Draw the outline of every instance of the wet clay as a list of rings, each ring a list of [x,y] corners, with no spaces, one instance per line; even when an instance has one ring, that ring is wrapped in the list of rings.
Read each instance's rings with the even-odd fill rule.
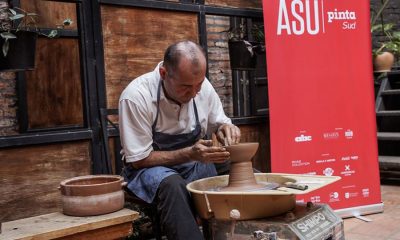
[[[230,154],[231,163],[228,186],[220,189],[220,191],[253,191],[259,189],[263,189],[266,185],[257,183],[255,176],[254,176],[252,164],[251,160],[257,151],[260,143],[254,142],[249,142],[247,143],[241,143],[225,147]]]

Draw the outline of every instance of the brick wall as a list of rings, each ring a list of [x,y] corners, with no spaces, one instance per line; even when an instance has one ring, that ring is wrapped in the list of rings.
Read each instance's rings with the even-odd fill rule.
[[[229,58],[228,44],[228,40],[227,35],[225,31],[229,28],[229,17],[219,16],[207,15],[206,21],[207,25],[207,34],[208,40],[207,44],[208,48],[208,59],[209,75],[209,79],[211,83],[214,87],[218,94],[222,102],[224,109],[225,113],[229,116],[233,116],[232,93],[232,79]]]
[[[15,73],[9,72],[2,72],[0,75],[0,136],[13,135],[18,133],[17,118],[17,104],[16,81],[16,77]]]

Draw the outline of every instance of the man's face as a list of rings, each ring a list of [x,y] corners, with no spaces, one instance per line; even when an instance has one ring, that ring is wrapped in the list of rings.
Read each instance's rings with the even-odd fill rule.
[[[185,59],[181,59],[177,70],[173,73],[172,77],[168,72],[168,70],[164,67],[160,67],[160,74],[164,82],[164,86],[168,96],[170,98],[181,104],[189,102],[200,90],[203,82],[205,78],[205,73],[206,69],[205,64],[205,59],[199,62],[198,66],[193,66],[189,60]]]

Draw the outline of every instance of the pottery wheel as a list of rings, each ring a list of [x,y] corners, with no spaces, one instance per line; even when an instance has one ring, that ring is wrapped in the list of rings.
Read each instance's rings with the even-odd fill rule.
[[[230,191],[247,192],[261,191],[270,190],[274,190],[280,187],[280,185],[279,183],[271,182],[259,182],[256,184],[249,185],[243,186],[231,187],[229,186],[217,188],[209,189],[209,191],[226,192]]]
[[[230,154],[231,163],[228,186],[222,188],[218,191],[225,192],[232,191],[243,192],[252,191],[267,190],[276,189],[280,185],[275,183],[260,183],[256,181],[253,171],[251,159],[255,154],[258,148],[259,144],[255,142],[251,142],[247,143],[241,143],[234,145],[226,146],[227,150]]]

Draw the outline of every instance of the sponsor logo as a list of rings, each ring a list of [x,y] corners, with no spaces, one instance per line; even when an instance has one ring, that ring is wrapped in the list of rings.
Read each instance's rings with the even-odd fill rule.
[[[307,142],[312,141],[312,136],[308,136],[301,134],[301,135],[294,138],[295,142]]]
[[[347,165],[343,166],[345,167],[344,171],[341,172],[342,175],[346,176],[350,176],[355,173],[355,170],[352,170],[350,166],[351,165]]]
[[[357,197],[358,196],[358,192],[345,192],[344,196],[346,200],[347,199],[352,198],[354,197]]]
[[[308,172],[303,174],[307,175],[317,175],[317,173],[315,172]]]
[[[345,137],[348,139],[352,139],[354,134],[352,130],[349,129],[345,131]]]
[[[340,159],[343,161],[356,160],[360,159],[359,158],[359,156],[355,155],[351,156],[344,156]]]
[[[313,196],[310,198],[311,202],[316,203],[322,202],[321,201],[320,196]]]
[[[331,163],[336,161],[336,159],[332,158],[328,159],[324,159],[316,160],[317,165],[318,164],[323,163]]]
[[[370,194],[369,189],[370,188],[364,188],[366,189],[362,189],[362,193],[363,197],[369,197],[369,192]]]
[[[341,9],[335,8],[325,12],[324,7],[324,0],[293,0],[289,1],[285,0],[279,0],[277,28],[277,35],[301,35],[305,34],[312,35],[316,35],[320,33],[325,33],[325,22],[332,24],[338,21],[341,25],[342,29],[349,30],[356,29],[357,16],[355,11],[347,9]]]
[[[336,9],[333,10],[335,11],[328,11],[327,13],[328,19],[328,23],[332,23],[335,20],[356,20],[356,13],[348,10],[343,11],[339,11]]]
[[[355,155],[350,157],[352,161],[353,160],[358,160],[359,158],[359,156]]]
[[[329,140],[338,139],[339,137],[339,132],[327,132],[329,133],[324,133],[323,136],[324,139]]]
[[[345,186],[342,186],[342,189],[353,188],[355,188],[355,185],[349,185]]]
[[[339,193],[337,192],[331,192],[329,195],[330,199],[329,202],[335,202],[340,200],[339,197]]]
[[[306,33],[311,35],[315,35],[319,33],[321,29],[320,12],[321,6],[321,2],[318,0],[309,1],[311,0],[292,0],[290,4],[286,5],[286,0],[280,0],[279,4],[279,8],[277,28],[277,35],[282,35],[284,32],[288,35],[302,35]]]
[[[301,230],[300,231],[304,233],[316,227],[316,226],[320,226],[323,222],[324,224],[326,220],[325,214],[324,216],[320,211],[319,213],[315,214],[310,217],[306,218],[300,222],[296,224],[296,227]]]
[[[323,170],[323,174],[326,176],[332,176],[334,172],[334,170],[333,169],[328,167],[329,168],[326,168]]]
[[[310,165],[310,162],[304,162],[301,160],[293,160],[292,163],[292,167],[298,167]]]

